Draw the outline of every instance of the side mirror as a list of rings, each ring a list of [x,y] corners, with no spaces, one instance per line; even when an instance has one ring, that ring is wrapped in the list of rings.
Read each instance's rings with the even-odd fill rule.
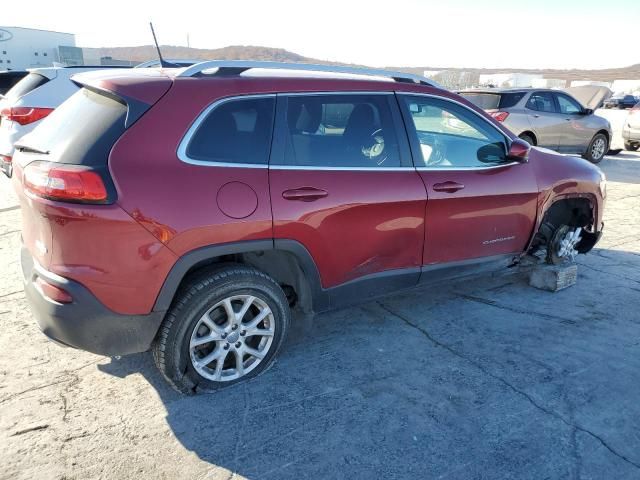
[[[508,159],[516,161],[522,163],[526,163],[528,159],[529,152],[531,147],[527,141],[517,138],[512,141],[507,154]]]
[[[594,112],[594,110],[589,108],[586,108],[582,111],[583,115],[592,115]]]

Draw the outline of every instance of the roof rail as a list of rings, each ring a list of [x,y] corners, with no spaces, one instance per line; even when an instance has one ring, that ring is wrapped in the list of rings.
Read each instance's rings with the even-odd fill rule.
[[[215,60],[198,63],[188,67],[178,73],[177,77],[190,77],[202,75],[204,70],[217,70],[212,75],[226,76],[231,75],[238,75],[248,70],[253,69],[296,70],[301,71],[322,72],[384,77],[391,78],[397,82],[414,83],[442,88],[438,83],[419,75],[380,69],[359,68],[355,67],[298,63],[277,62],[269,61],[221,61]]]

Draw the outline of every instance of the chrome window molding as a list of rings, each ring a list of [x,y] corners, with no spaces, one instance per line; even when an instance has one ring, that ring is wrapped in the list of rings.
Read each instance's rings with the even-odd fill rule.
[[[177,157],[185,163],[199,166],[222,167],[249,168],[259,168],[268,169],[268,163],[262,164],[225,162],[201,160],[192,158],[187,155],[187,150],[191,139],[202,123],[213,110],[223,104],[233,101],[249,99],[272,98],[275,100],[277,94],[250,94],[248,95],[239,95],[218,99],[212,103],[200,113],[192,123],[180,142],[177,151]],[[275,121],[275,113],[274,115],[274,123]]]
[[[396,171],[403,172],[416,170],[413,166],[397,167],[335,167],[329,166],[289,165],[272,165],[274,164],[268,166],[270,170],[295,170],[318,171],[355,171],[378,172],[387,172]]]
[[[471,166],[465,167],[439,167],[435,166],[431,167],[424,166],[420,167],[416,167],[416,171],[463,171],[488,170],[518,165],[522,162],[512,161],[508,163],[485,166],[479,166],[475,167]]]

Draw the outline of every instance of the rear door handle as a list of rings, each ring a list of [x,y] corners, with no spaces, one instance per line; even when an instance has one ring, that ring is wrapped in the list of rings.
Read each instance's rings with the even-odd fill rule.
[[[442,183],[437,183],[433,185],[433,191],[452,193],[464,189],[464,185],[456,182],[451,181],[447,181]]]
[[[287,190],[282,193],[282,197],[287,200],[292,200],[303,201],[308,202],[317,200],[324,197],[328,196],[328,192],[324,190],[312,187],[302,187],[300,188]]]

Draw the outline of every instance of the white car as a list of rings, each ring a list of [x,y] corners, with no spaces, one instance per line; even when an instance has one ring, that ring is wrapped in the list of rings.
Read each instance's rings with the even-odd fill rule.
[[[72,75],[84,72],[112,68],[124,68],[122,67],[106,67],[85,66],[81,67],[53,67],[30,69],[28,74],[8,91],[0,104],[0,168],[10,178],[12,171],[11,164],[16,142],[22,137],[33,130],[40,122],[44,118],[80,88],[71,79]]]

